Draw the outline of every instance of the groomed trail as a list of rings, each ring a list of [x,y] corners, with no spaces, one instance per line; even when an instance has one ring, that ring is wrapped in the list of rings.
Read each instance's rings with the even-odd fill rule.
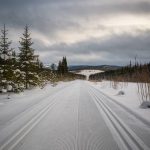
[[[121,105],[97,89],[86,81],[81,81],[77,80],[77,81],[70,82],[54,88],[51,92],[47,92],[39,97],[38,93],[35,97],[28,99],[26,103],[21,103],[21,100],[12,101],[0,106],[0,150],[150,150],[150,123],[131,111]]]

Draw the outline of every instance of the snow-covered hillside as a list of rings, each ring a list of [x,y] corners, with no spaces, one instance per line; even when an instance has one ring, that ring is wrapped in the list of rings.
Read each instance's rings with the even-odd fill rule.
[[[85,75],[87,80],[89,80],[89,77],[90,75],[98,73],[103,72],[102,70],[81,70],[76,73],[79,74]]]

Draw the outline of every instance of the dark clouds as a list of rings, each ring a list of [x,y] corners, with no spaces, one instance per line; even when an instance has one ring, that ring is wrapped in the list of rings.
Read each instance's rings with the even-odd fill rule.
[[[144,62],[150,58],[150,31],[149,33],[150,3],[148,0],[135,0],[131,1],[127,0],[112,0],[110,3],[110,0],[101,1],[97,0],[87,0],[83,1],[79,0],[0,0],[0,26],[4,23],[9,27],[11,34],[10,38],[12,38],[14,42],[13,46],[17,47],[19,43],[16,43],[25,24],[30,24],[34,42],[34,47],[41,56],[41,59],[45,62],[56,62],[62,55],[67,55],[71,64],[103,64],[101,63],[110,64],[126,64],[131,59],[138,55],[139,59]],[[125,16],[127,19],[129,15],[129,19],[124,20]]]
[[[102,40],[93,38],[94,39],[89,39],[85,41],[79,42],[72,44],[67,45],[66,43],[55,44],[47,48],[42,52],[48,54],[48,52],[50,52],[59,57],[63,55],[67,55],[71,58],[72,57],[70,60],[71,63],[76,62],[73,58],[75,58],[72,56],[85,56],[86,60],[84,59],[79,60],[78,64],[83,63],[85,64],[89,62],[88,58],[91,56],[95,55],[95,60],[92,60],[92,63],[95,64],[104,63],[108,64],[113,64],[117,62],[122,65],[129,62],[129,60],[133,60],[136,56],[140,62],[144,59],[145,62],[149,61],[150,57],[150,30],[147,31],[143,32],[142,32],[137,35],[124,34],[120,35],[112,35],[107,39]],[[48,59],[49,55],[47,55]]]

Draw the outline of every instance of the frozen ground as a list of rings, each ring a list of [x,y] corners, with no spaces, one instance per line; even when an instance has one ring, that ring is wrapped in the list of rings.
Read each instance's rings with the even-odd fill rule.
[[[115,100],[117,92],[115,93],[107,88],[106,84],[98,84],[78,80],[73,82],[61,83],[57,87],[48,86],[43,89],[35,89],[31,91],[27,91],[20,95],[12,95],[10,99],[6,99],[6,95],[2,95],[0,98],[0,150],[150,150],[150,121],[132,109],[139,106],[133,106],[137,103],[131,103],[132,107],[128,107],[125,102],[120,105],[119,98]],[[126,90],[124,94],[128,93]]]

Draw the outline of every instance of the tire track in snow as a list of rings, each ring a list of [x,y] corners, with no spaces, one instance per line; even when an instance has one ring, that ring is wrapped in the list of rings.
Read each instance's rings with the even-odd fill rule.
[[[67,106],[73,108],[69,111],[70,113],[70,114],[68,117],[68,113],[66,117],[68,118],[72,114],[73,119],[74,117],[75,123],[75,129],[74,127],[75,132],[71,134],[70,132],[64,133],[64,134],[59,136],[59,138],[57,138],[58,143],[62,143],[63,144],[59,146],[59,149],[66,150],[79,150],[78,144],[78,140],[79,126],[79,96],[80,90],[78,89],[78,85],[80,84],[78,84],[74,86],[75,88],[72,87],[73,89],[75,89],[68,93],[71,94],[66,96],[68,97],[63,100],[67,102],[65,102]],[[67,127],[67,123],[68,121],[70,122],[69,118],[68,120],[65,121]],[[75,96],[74,91],[75,90],[76,94]],[[67,112],[67,110],[65,111]],[[63,145],[63,149],[62,147]],[[63,129],[62,130],[63,132]]]
[[[124,120],[124,121],[136,134],[149,148],[150,146],[150,141],[149,143],[150,135],[150,122],[141,117],[140,115],[133,111],[114,99],[113,99],[102,92],[98,89],[92,86],[94,88],[98,95],[98,97],[101,97],[105,103],[106,104],[117,114],[118,114],[118,116]]]
[[[57,147],[62,149],[63,150],[76,150],[75,147],[75,137],[70,135],[65,135],[62,137],[57,138],[57,144],[58,146]]]
[[[94,88],[101,96],[102,97],[105,99],[106,99],[117,105],[128,112],[135,117],[144,124],[148,127],[150,128],[150,122],[140,116],[127,107],[120,103],[116,101],[104,93],[92,86],[92,88]]]
[[[113,138],[110,131],[109,131],[107,126],[102,116],[100,114],[99,116],[99,111],[96,106],[91,96],[88,91],[89,88],[90,87],[83,83],[81,89],[81,93],[80,102],[81,102],[80,106],[80,110],[79,129],[79,150],[119,150],[119,148],[117,144]]]
[[[56,90],[56,91],[55,90],[53,94],[52,92],[50,96],[49,93],[45,95],[43,95],[41,96],[39,101],[29,107],[28,107],[23,111],[14,117],[10,120],[6,122],[7,123],[0,125],[4,127],[0,129],[2,130],[8,126],[6,125],[9,125],[17,120],[21,118],[25,115],[27,114],[25,113],[29,113],[28,112],[33,110],[34,109],[38,106],[39,106],[43,103],[43,99],[51,98],[51,97],[55,96],[56,92],[61,92],[59,91],[62,89],[63,87],[63,89],[67,87],[69,86],[68,85],[64,85],[66,86],[60,87],[57,89]],[[75,83],[73,83],[69,85],[70,86],[73,84]]]
[[[103,145],[104,141],[102,137],[100,136],[102,135],[98,135],[95,134],[87,136],[88,137],[87,142],[85,149],[88,150],[99,150],[97,149],[103,150]]]
[[[36,114],[27,122],[11,136],[11,137],[4,140],[0,147],[0,150],[13,150],[17,145],[31,130],[46,116],[48,112],[54,108],[59,101],[58,102],[57,96],[58,96],[62,93],[68,88],[71,88],[69,87],[73,85],[72,84],[68,86],[67,86],[61,90],[56,94],[52,97],[52,99],[49,103],[48,105],[47,102],[37,114]],[[39,106],[39,104],[36,105]],[[47,99],[49,99],[48,97]],[[36,106],[35,107],[36,109]]]
[[[100,111],[101,112],[102,112],[105,119],[107,123],[107,124],[111,131],[113,126],[113,133],[117,134],[117,137],[120,137],[121,140],[118,144],[121,148],[122,147],[127,150],[134,150],[132,149],[141,150],[149,150],[149,148],[128,126],[113,112],[109,106],[107,106],[102,98],[97,96],[96,90],[92,87],[90,87],[89,92],[93,98],[94,101],[96,105]],[[121,141],[122,145],[120,145],[120,143]]]
[[[76,127],[76,131],[75,142],[76,140],[75,146],[75,150],[79,150],[79,120],[80,106],[80,101],[79,100],[80,96],[81,86],[79,83],[80,88],[79,86],[78,96],[76,97],[77,101],[77,114]]]
[[[80,103],[79,99],[80,95],[80,82],[79,82],[74,89],[76,92],[76,93],[75,95],[73,90],[73,94],[72,92],[71,96],[70,98],[75,102],[71,105],[74,105],[72,111],[73,114],[75,114],[74,118],[76,123],[75,123],[76,125],[75,130],[75,134],[73,135],[66,133],[68,134],[61,139],[65,140],[63,141],[67,143],[69,148],[68,150],[77,150],[81,149],[79,147],[79,123]],[[67,149],[62,149],[65,150]]]
[[[77,118],[78,98],[77,100],[78,94],[78,84],[74,84],[70,89],[70,87],[65,90],[62,94],[56,98],[61,100],[61,102],[45,117],[44,121],[39,124],[22,142],[24,144],[19,144],[16,148],[16,149],[21,150],[31,149],[38,150],[46,149],[53,150],[76,150],[76,132],[77,122]],[[41,140],[42,136],[44,138]]]
[[[43,109],[35,116],[20,129],[7,141],[0,147],[0,150],[12,150],[26,135],[41,121],[50,110],[55,104],[56,103],[49,105],[47,106]]]

